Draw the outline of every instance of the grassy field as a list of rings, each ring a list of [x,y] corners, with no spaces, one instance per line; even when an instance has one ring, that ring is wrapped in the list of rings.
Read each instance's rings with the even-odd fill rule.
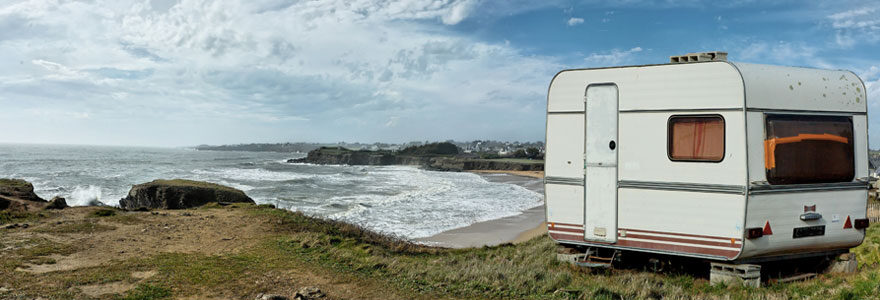
[[[703,299],[708,298],[731,299],[778,299],[801,298],[862,299],[880,293],[880,275],[877,264],[880,259],[880,227],[872,226],[864,244],[854,250],[861,264],[861,272],[853,275],[823,275],[817,279],[804,282],[775,284],[759,289],[710,285],[707,280],[695,278],[688,274],[659,274],[641,270],[624,270],[594,271],[555,261],[556,245],[546,237],[540,237],[523,244],[460,250],[443,250],[414,246],[398,241],[375,237],[371,234],[348,225],[333,222],[315,221],[299,214],[272,210],[252,211],[252,213],[280,219],[292,233],[276,240],[274,248],[283,253],[339,272],[384,279],[403,290],[418,294],[438,294],[461,298],[593,299],[679,299]]]
[[[240,250],[215,253],[161,251],[144,257],[110,260],[99,265],[42,273],[24,272],[16,269],[29,265],[54,264],[55,260],[82,251],[77,243],[58,243],[52,235],[82,235],[91,239],[156,218],[163,225],[180,216],[173,214],[153,215],[149,212],[103,216],[90,213],[80,219],[68,220],[54,232],[44,229],[26,239],[0,232],[0,286],[13,290],[16,297],[42,296],[56,299],[89,298],[84,292],[87,286],[114,284],[132,286],[114,295],[115,299],[164,299],[174,297],[253,299],[254,295],[286,284],[299,285],[310,282],[314,276],[334,278],[333,282],[321,287],[340,299],[359,295],[364,298],[436,298],[609,299],[867,299],[880,294],[880,226],[871,226],[864,244],[853,250],[860,262],[860,272],[849,275],[821,275],[815,279],[803,282],[770,284],[760,289],[711,285],[704,279],[681,273],[655,273],[639,269],[590,270],[555,261],[556,245],[545,236],[521,244],[457,250],[426,247],[370,232],[349,224],[311,218],[301,214],[262,206],[236,204],[231,207],[210,207],[194,210],[193,214],[209,219],[221,212],[227,215],[222,222],[264,222],[259,239]],[[53,223],[58,216],[43,216],[40,222]],[[339,288],[356,289],[346,294],[332,293]],[[135,275],[144,272],[156,273],[145,279]],[[1,292],[0,298],[16,298]],[[34,216],[22,216],[33,222]]]

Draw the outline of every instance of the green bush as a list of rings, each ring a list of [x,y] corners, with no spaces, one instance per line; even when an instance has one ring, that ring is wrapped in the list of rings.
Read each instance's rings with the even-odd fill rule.
[[[169,289],[157,286],[147,284],[143,284],[138,286],[134,289],[130,291],[127,295],[118,299],[125,300],[142,300],[163,299],[167,298],[171,296],[171,292]]]
[[[404,149],[399,152],[400,154],[411,155],[454,155],[459,154],[459,148],[455,145],[451,143],[447,142],[442,142],[440,143],[434,143],[418,146],[414,146],[408,147]]]
[[[99,210],[94,211],[88,216],[93,217],[105,217],[112,216],[116,215],[116,211],[111,209],[101,209]]]

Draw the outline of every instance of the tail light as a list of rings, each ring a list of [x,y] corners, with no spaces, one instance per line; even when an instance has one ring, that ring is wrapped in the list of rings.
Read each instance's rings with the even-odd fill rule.
[[[763,228],[757,227],[753,227],[755,228],[748,228],[747,231],[747,237],[748,239],[752,239],[759,238],[763,236]]]
[[[866,218],[862,218],[864,219],[855,219],[854,222],[854,228],[859,229],[863,229],[869,227],[869,220]]]

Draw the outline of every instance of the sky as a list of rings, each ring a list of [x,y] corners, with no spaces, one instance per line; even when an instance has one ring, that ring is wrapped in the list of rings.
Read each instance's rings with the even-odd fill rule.
[[[731,61],[852,70],[862,78],[868,88],[870,148],[880,148],[880,49],[880,1],[710,1],[686,0],[646,1],[403,0],[397,1],[331,0],[309,1],[267,0],[16,1],[0,0],[0,143],[32,143],[159,146],[264,142],[398,142],[436,140],[472,140],[543,141],[547,88],[554,74],[563,69],[668,62],[668,56],[701,51],[727,51]]]

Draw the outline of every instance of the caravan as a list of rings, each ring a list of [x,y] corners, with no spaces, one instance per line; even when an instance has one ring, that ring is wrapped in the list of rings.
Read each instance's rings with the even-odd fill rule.
[[[550,237],[558,243],[581,249],[606,249],[702,258],[710,261],[743,264],[800,257],[839,254],[860,244],[865,237],[868,182],[867,98],[864,84],[853,72],[728,62],[723,51],[672,57],[669,64],[567,70],[557,73],[548,90],[546,137],[545,192],[547,225]]]

